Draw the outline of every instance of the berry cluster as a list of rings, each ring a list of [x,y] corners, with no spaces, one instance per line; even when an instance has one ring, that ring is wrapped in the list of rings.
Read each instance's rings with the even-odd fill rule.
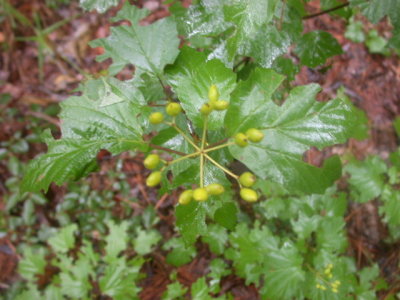
[[[316,288],[325,291],[329,288],[333,293],[337,293],[341,283],[339,280],[332,280],[333,276],[332,272],[333,266],[333,264],[328,264],[326,268],[324,270],[323,275],[317,274],[318,280],[319,281],[316,285]]]
[[[235,174],[221,165],[208,155],[209,152],[235,144],[241,147],[247,147],[249,142],[258,143],[264,138],[264,134],[259,130],[255,128],[250,128],[244,133],[237,133],[232,140],[222,144],[217,142],[218,145],[213,147],[208,145],[206,140],[207,132],[207,125],[208,117],[214,110],[219,111],[226,110],[229,105],[229,101],[221,100],[217,86],[213,84],[210,87],[208,93],[208,101],[201,106],[199,110],[203,116],[204,120],[203,132],[200,145],[196,144],[195,141],[176,125],[175,118],[182,112],[182,108],[180,104],[176,102],[170,102],[166,105],[165,110],[166,114],[172,117],[172,122],[165,121],[163,112],[155,112],[150,115],[149,120],[151,124],[159,124],[163,123],[172,127],[178,131],[188,143],[192,145],[195,151],[190,154],[186,154],[181,157],[171,161],[164,161],[156,154],[149,154],[144,161],[144,164],[147,169],[154,170],[146,180],[146,184],[150,187],[154,187],[161,183],[163,170],[168,166],[188,158],[200,157],[200,180],[199,187],[192,190],[186,190],[181,193],[178,202],[183,205],[190,203],[193,199],[196,201],[206,201],[210,195],[222,195],[226,189],[219,183],[214,183],[204,186],[204,164],[209,161],[229,175],[236,179],[240,187],[240,195],[243,200],[250,202],[255,202],[259,199],[257,192],[251,188],[255,183],[256,179],[255,175],[249,172],[245,172],[239,176]],[[160,162],[164,165],[159,170],[155,170],[160,166]]]

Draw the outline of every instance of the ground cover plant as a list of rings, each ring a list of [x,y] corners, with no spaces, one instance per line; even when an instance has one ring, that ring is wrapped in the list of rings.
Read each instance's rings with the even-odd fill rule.
[[[94,75],[87,73],[73,95],[59,104],[59,132],[56,139],[50,128],[33,131],[30,140],[47,144],[47,151],[26,163],[19,161],[13,152],[26,153],[29,147],[20,141],[1,144],[10,174],[5,183],[8,192],[5,198],[7,216],[0,220],[11,239],[20,240],[17,233],[23,226],[26,236],[20,243],[19,280],[7,286],[4,299],[148,299],[142,291],[151,263],[159,263],[165,269],[168,282],[158,299],[242,299],[223,283],[238,279],[253,289],[243,299],[395,299],[399,288],[397,271],[389,275],[372,257],[361,263],[349,250],[346,220],[350,205],[375,202],[380,220],[387,230],[386,247],[397,247],[399,235],[399,150],[393,151],[387,161],[374,154],[361,161],[349,153],[332,154],[331,147],[368,137],[367,117],[353,104],[343,87],[327,100],[318,84],[292,85],[301,68],[324,68],[332,57],[344,52],[334,36],[323,30],[303,31],[304,20],[331,13],[349,22],[345,35],[357,42],[364,42],[370,52],[394,56],[399,49],[400,5],[398,1],[341,2],[321,1],[321,13],[309,14],[303,1],[258,0],[254,1],[194,1],[190,4],[167,1],[170,16],[142,24],[152,16],[148,10],[129,2],[81,0],[82,9],[105,13],[112,6],[118,5],[108,36],[90,41],[90,47],[99,49],[98,62],[109,61],[107,69]],[[144,181],[134,186],[156,192],[157,205],[141,206],[139,193],[133,191],[124,160],[130,157],[149,170]],[[188,284],[177,273],[180,267],[192,264],[205,251],[206,269]],[[369,31],[366,40],[357,18],[366,18],[374,24],[385,18],[392,36],[383,40],[375,29]],[[88,177],[100,172],[111,183],[101,190],[92,189]],[[51,191],[69,183],[61,201],[49,203],[47,198]],[[317,165],[306,159],[310,151],[322,151],[324,158]],[[171,199],[168,218],[157,211],[169,195]],[[167,234],[161,226],[171,216],[175,229]],[[116,160],[105,173],[101,170],[103,157]],[[9,3],[5,1],[8,14],[19,20],[23,20]],[[42,213],[50,224],[36,226]],[[120,75],[130,73],[130,79],[121,79]],[[393,127],[400,132],[398,118]],[[12,111],[2,119],[13,118]],[[39,214],[37,207],[45,208]]]

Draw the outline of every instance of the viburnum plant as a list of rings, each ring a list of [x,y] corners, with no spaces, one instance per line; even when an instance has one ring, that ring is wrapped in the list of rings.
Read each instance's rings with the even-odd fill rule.
[[[155,154],[148,155],[144,161],[145,167],[151,170],[156,169],[162,161],[165,165],[158,171],[153,171],[146,180],[146,184],[150,187],[156,186],[161,182],[162,176],[162,172],[169,166],[187,159],[199,157],[200,169],[198,189],[184,191],[180,196],[178,202],[183,205],[188,204],[193,199],[197,201],[206,201],[210,195],[214,196],[221,195],[225,190],[223,186],[219,183],[212,183],[204,186],[204,171],[206,162],[208,161],[228,175],[236,179],[241,188],[240,193],[241,197],[246,201],[251,202],[257,201],[258,197],[257,192],[249,188],[255,184],[255,176],[249,172],[244,172],[240,177],[220,164],[209,155],[214,151],[236,144],[240,147],[244,147],[248,146],[249,142],[258,143],[263,139],[264,135],[260,130],[253,128],[247,129],[246,134],[239,132],[233,137],[233,141],[225,143],[219,142],[214,145],[208,145],[207,139],[208,119],[210,114],[214,111],[225,111],[228,107],[230,102],[219,99],[219,92],[217,86],[213,84],[210,87],[208,93],[208,102],[201,105],[199,111],[203,116],[203,127],[200,144],[201,145],[197,145],[192,138],[185,134],[183,130],[175,123],[175,119],[182,111],[181,104],[174,102],[167,103],[165,110],[167,114],[172,117],[172,122],[164,122],[164,115],[160,112],[155,112],[150,115],[149,119],[150,123],[155,124],[163,123],[175,129],[193,148],[194,152],[173,160],[167,162],[160,159],[159,155]]]
[[[143,162],[151,172],[146,181],[149,187],[160,186],[161,195],[179,187],[185,188],[177,201],[175,223],[188,244],[207,231],[207,217],[228,228],[233,228],[237,218],[238,206],[234,190],[238,185],[240,197],[249,202],[255,202],[263,197],[255,178],[267,179],[283,186],[290,192],[323,193],[341,174],[340,158],[333,155],[320,168],[303,161],[304,152],[313,147],[322,148],[344,142],[351,137],[357,137],[362,118],[358,110],[345,98],[338,98],[325,102],[315,100],[320,88],[317,84],[288,88],[295,66],[289,56],[283,56],[293,42],[297,44],[296,52],[302,64],[317,65],[341,50],[335,39],[326,32],[311,32],[319,38],[311,39],[301,33],[302,13],[294,4],[275,1],[201,1],[187,9],[175,4],[171,6],[172,16],[159,20],[148,26],[142,26],[138,23],[150,13],[126,2],[112,21],[130,21],[112,28],[110,36],[90,42],[92,47],[103,47],[104,53],[97,58],[101,61],[110,58],[112,62],[108,70],[109,75],[96,78],[88,78],[79,89],[80,95],[71,97],[61,104],[61,139],[53,139],[49,130],[43,133],[43,140],[48,144],[48,152],[31,161],[21,186],[26,191],[46,191],[52,182],[59,185],[71,180],[76,180],[97,169],[96,155],[103,148],[115,155],[125,151],[141,151],[149,154]],[[128,65],[136,66],[133,80],[121,81],[113,77]],[[234,159],[245,166],[240,174],[229,169]],[[304,40],[315,45],[308,50],[304,50]]]
[[[79,88],[79,93],[61,103],[61,138],[54,139],[49,129],[41,135],[48,148],[47,152],[31,161],[20,186],[14,185],[16,191],[29,191],[43,202],[37,193],[48,190],[51,183],[60,185],[86,176],[97,169],[97,154],[104,148],[114,155],[127,151],[145,153],[144,166],[150,171],[145,184],[158,190],[160,195],[179,189],[180,193],[175,202],[176,226],[181,235],[164,242],[162,249],[169,252],[165,262],[175,266],[186,264],[196,255],[195,243],[199,236],[217,258],[209,264],[211,272],[192,285],[190,293],[194,299],[230,299],[230,295],[222,295],[220,279],[233,272],[248,284],[255,284],[262,299],[375,299],[380,269],[375,265],[358,271],[355,261],[346,255],[347,242],[344,219],[349,201],[362,202],[381,197],[383,202],[380,212],[390,226],[393,236],[398,236],[398,194],[395,188],[400,167],[398,153],[391,156],[396,168],[389,168],[379,158],[369,158],[364,164],[353,160],[344,170],[351,176],[349,196],[331,186],[342,174],[340,157],[332,155],[319,168],[304,160],[305,153],[312,147],[319,149],[346,142],[350,138],[362,138],[366,136],[365,117],[339,89],[335,99],[320,102],[316,99],[321,89],[316,83],[292,88],[291,83],[302,66],[314,68],[324,64],[329,57],[342,53],[341,47],[332,35],[320,30],[303,33],[303,20],[320,14],[308,15],[302,0],[200,0],[185,8],[178,2],[166,1],[172,15],[145,26],[139,25],[150,13],[126,1],[112,21],[116,23],[108,37],[92,41],[89,45],[103,49],[98,61],[111,60],[108,71],[88,77]],[[57,218],[64,227],[48,243],[61,273],[44,292],[62,295],[85,298],[94,291],[118,299],[131,299],[138,293],[139,271],[143,258],[163,238],[156,230],[138,231],[132,246],[139,257],[131,259],[128,240],[133,238],[128,228],[141,222],[106,222],[109,232],[104,244],[105,250],[94,253],[88,240],[75,244],[74,234],[79,228],[62,218],[66,211]],[[387,16],[394,29],[390,45],[398,46],[400,2],[373,0],[366,2],[354,0],[331,8],[337,1],[321,1],[322,8],[349,19],[358,10],[374,23]],[[33,292],[21,300],[36,297],[42,293],[33,288],[37,275],[45,272],[45,254],[28,249],[20,268]],[[82,7],[103,12],[119,0],[80,0]],[[188,290],[176,281],[169,286],[163,299],[176,299],[185,295]],[[133,79],[122,81],[115,77],[122,69],[134,65]],[[101,195],[93,201],[97,212],[108,211]],[[81,208],[82,201],[74,192],[67,207]],[[91,226],[79,229],[80,233],[100,225],[83,217]],[[92,220],[105,219],[103,214],[96,214]],[[26,209],[34,216],[31,203]],[[386,171],[390,182],[384,182]],[[125,194],[129,194],[130,188],[124,187]]]

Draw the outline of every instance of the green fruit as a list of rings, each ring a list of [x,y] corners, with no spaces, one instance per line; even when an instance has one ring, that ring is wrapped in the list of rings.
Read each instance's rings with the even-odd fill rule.
[[[219,100],[213,103],[213,105],[214,109],[217,110],[221,111],[227,109],[229,105],[229,102],[228,102],[224,100]]]
[[[200,112],[204,115],[208,115],[212,112],[213,108],[212,107],[209,103],[205,103],[205,105],[204,103],[200,109]]]
[[[193,191],[191,190],[187,190],[183,192],[182,192],[180,196],[179,197],[178,202],[183,205],[190,203],[193,197]]]
[[[151,170],[156,168],[160,162],[160,157],[156,154],[149,154],[144,161],[144,165],[146,168]]]
[[[179,103],[174,102],[170,102],[166,107],[166,113],[171,116],[176,116],[180,114],[182,110],[182,109]]]
[[[150,115],[149,120],[151,124],[159,124],[163,122],[164,118],[163,114],[160,112],[155,112]]]
[[[241,133],[237,133],[234,138],[236,144],[241,147],[244,147],[248,145],[247,136],[245,134]]]
[[[246,133],[247,138],[252,142],[257,143],[261,141],[264,137],[264,133],[259,130],[254,128],[251,128],[247,130]]]
[[[239,177],[239,181],[243,186],[248,187],[250,187],[254,185],[256,181],[256,179],[255,175],[249,172],[245,172]]]
[[[252,189],[246,188],[242,188],[240,191],[240,195],[242,199],[248,202],[256,202],[258,200],[258,196],[256,192]]]
[[[217,86],[214,84],[210,86],[208,93],[208,97],[210,102],[214,102],[218,101],[220,94],[219,96],[219,92]]]
[[[207,186],[206,185],[206,189],[208,193],[208,194],[213,195],[219,195],[225,192],[224,188],[221,184],[215,183],[214,183]]]
[[[146,185],[150,187],[154,187],[158,185],[161,181],[162,173],[159,171],[154,171],[156,172],[152,172],[147,178],[146,181]]]
[[[208,198],[208,193],[206,189],[204,188],[198,188],[193,191],[193,198],[197,201],[206,201]]]

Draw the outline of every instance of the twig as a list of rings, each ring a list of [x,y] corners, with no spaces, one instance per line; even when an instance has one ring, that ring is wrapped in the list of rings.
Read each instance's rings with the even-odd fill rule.
[[[212,144],[208,145],[209,146],[204,149],[207,149],[212,148],[219,145],[226,143],[229,139],[227,138],[224,139],[219,141]]]
[[[283,21],[284,17],[284,14],[286,6],[286,0],[283,0],[282,4],[281,13],[278,25],[278,30],[281,30],[282,28]]]
[[[325,14],[332,12],[336,10],[338,10],[345,7],[349,6],[350,3],[348,2],[346,2],[342,4],[332,8],[325,10],[321,11],[317,13],[305,16],[302,19],[304,20],[312,18]]]
[[[178,151],[171,149],[167,148],[157,145],[150,143],[149,142],[149,146],[155,149],[162,150],[166,152],[172,153],[182,156],[186,156],[187,154],[183,152]]]
[[[42,119],[57,126],[58,127],[60,127],[60,121],[57,119],[49,116],[43,113],[39,112],[31,111],[29,111],[24,114],[29,115],[37,118]]]

